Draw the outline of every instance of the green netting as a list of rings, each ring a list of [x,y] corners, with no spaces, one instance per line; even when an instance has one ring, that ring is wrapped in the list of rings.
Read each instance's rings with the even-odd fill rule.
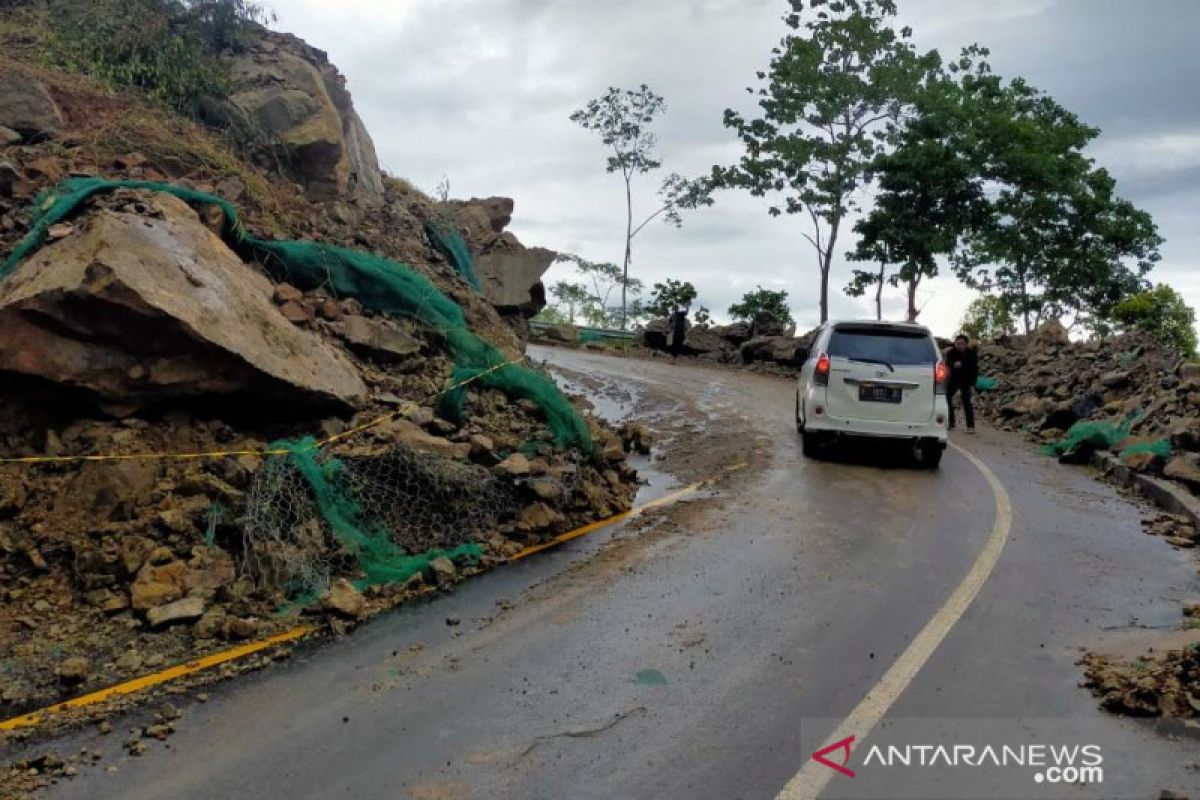
[[[548,376],[508,361],[498,349],[468,330],[462,308],[436,288],[427,278],[401,263],[368,253],[320,243],[293,241],[267,241],[246,233],[232,204],[222,198],[194,190],[148,181],[115,181],[93,178],[71,178],[38,198],[32,230],[0,266],[0,280],[43,243],[51,226],[67,218],[94,194],[125,188],[166,192],[194,205],[218,205],[225,214],[223,237],[244,259],[260,261],[275,278],[305,289],[323,288],[338,296],[353,297],[369,309],[413,318],[441,332],[456,363],[454,382],[474,377],[476,385],[499,390],[510,396],[531,400],[543,409],[549,429],[559,444],[592,452],[592,443],[586,423]],[[465,390],[456,390],[445,405],[454,417],[461,419]]]
[[[432,550],[418,554],[409,554],[393,541],[387,528],[366,518],[343,477],[345,473],[343,463],[337,459],[317,460],[318,450],[315,439],[308,437],[302,440],[274,442],[272,449],[287,450],[292,464],[308,482],[318,508],[341,546],[354,556],[365,576],[355,583],[360,589],[368,585],[402,583],[418,573],[428,573],[430,562],[439,557],[447,557],[459,564],[476,563],[482,555],[482,547],[475,543],[465,543],[451,550]]]
[[[1125,448],[1121,451],[1120,458],[1122,462],[1126,462],[1128,457],[1139,454],[1148,453],[1159,456],[1164,459],[1170,458],[1172,450],[1169,440],[1165,439],[1160,439],[1150,442],[1141,442],[1133,444]]]
[[[465,240],[459,232],[447,223],[436,223],[430,222],[425,225],[426,231],[435,245],[451,262],[461,277],[477,291],[481,291],[481,285],[475,270],[472,256]]]
[[[595,342],[600,342],[602,343],[606,341],[606,337],[598,332],[586,330],[579,332],[578,341],[582,343]]]
[[[985,376],[979,376],[976,381],[975,385],[975,389],[979,391],[988,391],[996,389],[998,385],[998,380],[994,378]]]
[[[1120,422],[1110,421],[1092,421],[1086,420],[1075,422],[1060,441],[1046,444],[1044,451],[1049,455],[1059,456],[1083,447],[1090,447],[1097,450],[1110,449],[1129,436],[1132,425],[1143,413],[1139,410],[1132,413]]]

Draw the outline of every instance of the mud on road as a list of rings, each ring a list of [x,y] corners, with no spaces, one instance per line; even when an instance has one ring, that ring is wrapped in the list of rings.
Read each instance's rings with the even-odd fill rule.
[[[112,753],[120,743],[87,730],[55,744],[63,753],[102,750],[115,773],[93,768],[49,791],[48,797],[300,797],[336,794],[400,797],[774,797],[812,753],[811,740],[825,736],[865,697],[962,580],[988,537],[992,522],[989,486],[961,455],[951,452],[938,473],[912,469],[901,456],[868,449],[835,462],[805,460],[791,424],[791,381],[714,369],[533,347],[532,356],[548,359],[569,390],[587,391],[599,412],[644,416],[659,437],[641,501],[697,479],[713,481],[692,498],[472,580],[451,594],[378,617],[344,640],[248,679],[216,688],[207,704],[185,708],[167,749],[155,742],[140,757]],[[1013,496],[1013,536],[993,576],[888,715],[891,730],[915,720],[975,727],[986,719],[1104,745],[1106,775],[1103,787],[1073,787],[1071,797],[1144,797],[1195,786],[1193,743],[1163,739],[1150,727],[1107,715],[1079,683],[1081,652],[1099,633],[1177,618],[1179,595],[1195,589],[1195,571],[1187,556],[1140,532],[1141,509],[1082,471],[1062,468],[1014,436],[985,431],[964,444],[988,463]],[[1031,775],[1007,774],[945,785],[944,777],[863,773],[833,796],[896,797],[1025,797],[1034,789]]]

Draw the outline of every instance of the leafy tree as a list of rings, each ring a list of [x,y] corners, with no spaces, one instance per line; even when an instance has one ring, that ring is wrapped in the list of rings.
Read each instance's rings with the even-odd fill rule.
[[[635,297],[639,296],[644,288],[643,282],[635,278],[630,278],[617,265],[606,262],[593,262],[573,254],[560,254],[556,262],[569,262],[588,285],[589,301],[580,307],[584,316],[599,314],[606,320],[613,292],[620,288],[623,300],[620,308],[627,308],[624,298],[628,295]],[[607,324],[603,321],[591,324]]]
[[[936,52],[919,56],[908,40],[912,31],[892,27],[897,5],[891,0],[789,0],[791,11],[784,19],[791,31],[774,51],[768,71],[758,75],[766,84],[757,91],[761,115],[751,120],[732,110],[725,110],[724,122],[742,141],[747,151],[735,168],[714,168],[714,177],[720,184],[746,188],[755,196],[783,193],[783,204],[771,204],[769,214],[804,214],[807,219],[806,241],[815,249],[820,277],[820,306],[822,323],[828,318],[828,280],[842,225],[850,214],[859,210],[856,192],[869,182],[872,161],[888,140],[927,73],[939,64]]]
[[[677,227],[682,224],[680,209],[691,209],[712,204],[711,182],[705,178],[690,180],[674,173],[668,175],[659,188],[659,207],[635,226],[632,188],[633,178],[658,169],[662,165],[655,155],[656,137],[649,129],[654,120],[666,111],[665,99],[643,84],[636,90],[609,88],[605,94],[588,102],[586,106],[571,114],[570,119],[585,129],[598,133],[604,146],[613,150],[607,161],[607,172],[621,174],[625,188],[627,219],[621,289],[621,328],[627,325],[627,295],[633,240],[651,221],[660,216]]]
[[[1146,332],[1188,357],[1195,357],[1197,342],[1195,327],[1195,312],[1173,288],[1166,284],[1159,284],[1153,288],[1130,296],[1116,304],[1111,311],[1111,320],[1126,328],[1135,328]]]
[[[568,320],[565,313],[558,307],[554,305],[547,305],[538,312],[532,319],[536,321],[552,324],[574,324],[572,320]]]
[[[708,325],[711,321],[711,312],[706,306],[700,306],[700,308],[695,312],[694,317],[697,324],[702,325]]]
[[[584,284],[565,281],[560,281],[551,286],[551,294],[560,304],[566,308],[565,315],[567,322],[574,324],[578,314],[592,302],[592,297]]]
[[[875,287],[876,318],[882,318],[881,297],[885,280],[893,286],[906,284],[908,322],[915,322],[919,313],[916,303],[917,290],[922,280],[938,275],[940,258],[953,254],[961,236],[984,218],[984,188],[974,156],[968,145],[972,111],[954,74],[972,68],[981,73],[986,72],[986,64],[974,62],[984,51],[970,47],[951,68],[950,74],[942,73],[926,82],[915,96],[913,112],[896,135],[894,149],[878,153],[871,167],[879,186],[874,209],[854,226],[860,237],[857,249],[847,255],[853,260],[878,262],[879,270],[855,270],[846,292],[852,296],[862,296],[871,285]],[[897,265],[894,273],[887,275],[888,265]]]
[[[759,285],[754,291],[745,294],[740,302],[730,306],[729,313],[732,318],[739,320],[754,320],[765,312],[778,321],[787,324],[794,322],[791,314],[787,299],[789,294],[784,290],[775,291],[764,289]]]
[[[985,295],[974,300],[968,307],[960,327],[961,332],[974,340],[989,339],[1016,332],[1016,326],[1011,310],[1004,298],[992,295]]]
[[[647,306],[647,310],[652,316],[661,317],[668,316],[676,306],[688,306],[699,296],[692,282],[683,282],[668,278],[664,283],[655,283],[652,290],[650,302]]]
[[[1019,78],[1006,84],[992,74],[968,76],[963,83],[975,122],[969,132],[975,161],[989,198],[982,218],[966,235],[963,248],[955,255],[955,271],[967,284],[1002,296],[1029,332],[1047,317],[1073,314],[1075,323],[1101,321],[1120,300],[1143,286],[1143,277],[1159,258],[1157,249],[1161,241],[1151,217],[1115,195],[1115,181],[1103,169],[1095,169],[1083,150],[1099,132]]]

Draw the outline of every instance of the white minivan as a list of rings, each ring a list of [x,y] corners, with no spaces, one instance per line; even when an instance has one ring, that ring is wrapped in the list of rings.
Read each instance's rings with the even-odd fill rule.
[[[826,322],[816,333],[809,355],[801,370],[796,395],[796,427],[802,437],[804,455],[812,457],[845,437],[877,437],[910,443],[914,457],[924,467],[937,468],[946,445],[948,404],[945,396],[949,371],[929,330],[917,324],[873,321]]]

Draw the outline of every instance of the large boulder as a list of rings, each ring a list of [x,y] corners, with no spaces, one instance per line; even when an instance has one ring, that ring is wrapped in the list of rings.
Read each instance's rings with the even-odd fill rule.
[[[0,125],[30,139],[41,139],[51,137],[59,133],[64,125],[64,119],[61,111],[44,86],[32,76],[8,62],[0,62]]]
[[[1069,332],[1058,319],[1053,319],[1044,323],[1031,333],[1028,342],[1029,347],[1038,349],[1064,346],[1070,343]]]
[[[240,412],[289,413],[344,408],[367,392],[353,365],[316,336],[288,323],[271,301],[272,287],[268,280],[243,263],[183,201],[162,193],[120,192],[107,199],[107,206],[78,222],[74,231],[34,253],[0,283],[0,371],[30,376],[88,394],[111,413],[129,413],[144,406],[198,399],[231,401]]]
[[[666,349],[668,345],[668,335],[671,329],[668,318],[659,318],[648,321],[644,326],[641,332],[641,344],[648,349]]]
[[[484,297],[503,313],[530,317],[546,306],[545,291],[541,278],[558,257],[556,252],[540,247],[526,248],[514,234],[505,229],[512,219],[515,203],[510,197],[489,197],[439,203],[432,211],[434,226],[449,224],[462,235],[471,253]]]
[[[739,348],[740,360],[744,363],[771,362],[784,366],[799,366],[807,356],[807,347],[804,339],[786,336],[772,336],[770,337],[757,337],[746,342]]]
[[[716,334],[734,345],[740,345],[751,338],[751,323],[742,321],[733,323],[725,326],[717,326],[711,329]]]
[[[355,196],[370,204],[383,203],[382,175],[372,141],[355,109],[344,78],[328,60],[327,55],[292,35],[263,31],[261,37],[226,58],[235,84],[229,100],[250,125],[262,131],[270,142],[283,146],[287,170],[317,199]]]
[[[763,310],[758,312],[751,323],[747,338],[754,337],[773,337],[784,336],[787,332],[787,326],[769,311]]]
[[[475,267],[485,298],[502,312],[517,312],[531,316],[545,306],[545,293],[541,278],[558,256],[555,252],[542,248],[525,248],[517,243],[516,247],[497,248],[476,257]]]
[[[697,325],[691,327],[687,332],[684,339],[684,348],[691,353],[697,354],[718,353],[727,348],[732,349],[724,340],[717,331],[706,326]]]

